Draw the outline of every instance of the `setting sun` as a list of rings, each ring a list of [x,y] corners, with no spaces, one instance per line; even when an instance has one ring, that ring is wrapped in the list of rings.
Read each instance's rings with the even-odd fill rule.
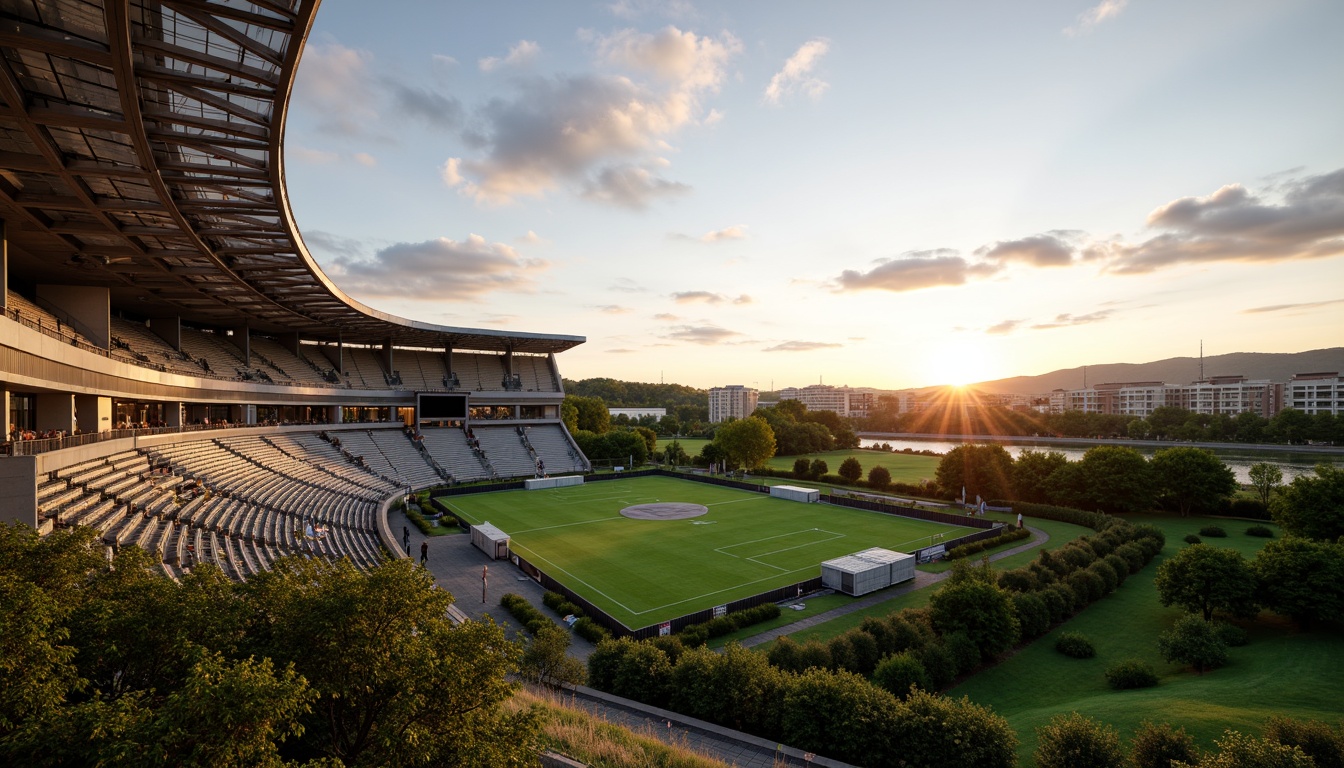
[[[963,387],[969,384],[997,377],[998,364],[994,354],[988,346],[976,341],[967,339],[954,341],[930,350],[924,359],[922,379],[931,385],[950,385],[956,387]]]

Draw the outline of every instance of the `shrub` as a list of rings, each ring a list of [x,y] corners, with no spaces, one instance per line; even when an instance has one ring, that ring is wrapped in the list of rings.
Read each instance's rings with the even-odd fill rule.
[[[1107,668],[1105,675],[1108,683],[1113,689],[1122,690],[1151,687],[1158,684],[1158,677],[1149,662],[1137,659],[1131,659],[1116,663]]]
[[[867,478],[869,487],[876,489],[885,489],[891,484],[891,476],[889,470],[881,466],[874,466],[869,470]]]
[[[1182,539],[1188,544],[1195,545],[1202,544],[1202,539],[1198,536],[1194,534],[1189,534]]]
[[[1288,747],[1297,747],[1314,760],[1318,768],[1344,768],[1344,730],[1318,721],[1298,721],[1288,718],[1273,716],[1266,722],[1265,737]]]
[[[552,591],[546,591],[543,596],[542,603],[553,610],[558,610],[557,605],[568,602],[567,598],[562,594]]]
[[[1229,647],[1241,647],[1249,644],[1249,637],[1246,631],[1239,626],[1220,622],[1214,625],[1215,636],[1225,645]]]
[[[1109,565],[1114,572],[1117,578],[1117,586],[1123,584],[1130,573],[1128,560],[1118,554],[1113,553],[1103,558],[1103,562]]]
[[[678,634],[684,645],[691,647],[700,646],[704,645],[709,639],[708,630],[704,624],[696,624],[684,627]]]
[[[946,559],[955,559],[962,558],[1015,541],[1030,538],[1031,532],[1025,529],[1011,529],[998,536],[966,544],[958,545],[947,551]]]
[[[1194,668],[1198,674],[1217,668],[1226,663],[1227,655],[1226,647],[1209,624],[1196,615],[1187,615],[1179,620],[1168,632],[1162,634],[1158,639],[1159,650],[1165,659],[1171,662],[1186,664]]]
[[[1175,763],[1193,765],[1198,762],[1200,755],[1194,740],[1183,728],[1174,729],[1168,724],[1156,725],[1144,720],[1136,731],[1131,743],[1130,761],[1134,768],[1169,768]]]
[[[1113,728],[1074,712],[1068,715],[1057,715],[1046,726],[1037,729],[1039,744],[1034,756],[1038,768],[1123,768],[1125,760],[1119,741],[1119,735]]]
[[[846,458],[841,464],[837,473],[849,483],[853,483],[861,478],[863,473],[860,463],[856,458],[851,456]]]
[[[582,617],[577,620],[573,626],[574,632],[581,637],[595,645],[611,637],[610,633],[603,627],[594,622],[590,617]]]
[[[1214,538],[1225,538],[1227,535],[1226,531],[1220,526],[1211,526],[1203,526],[1199,531],[1199,535],[1203,537]]]
[[[500,603],[524,628],[529,634],[536,635],[541,628],[547,626],[557,626],[554,622],[539,611],[524,598],[514,593],[507,593],[501,596]]]
[[[1095,647],[1086,636],[1077,632],[1062,632],[1055,642],[1055,650],[1071,658],[1083,659],[1095,657]]]
[[[868,765],[932,765],[975,766],[979,768],[1010,768],[1017,765],[1016,753],[1017,737],[1005,719],[988,708],[971,702],[968,698],[956,699],[916,690],[904,701],[899,703],[891,736],[894,753],[876,761],[863,760]]]
[[[1228,506],[1228,516],[1261,520],[1267,520],[1271,519],[1270,511],[1260,499],[1235,499]]]
[[[819,478],[825,475],[829,472],[829,468],[826,462],[821,459],[814,459],[811,464],[810,469],[810,476],[814,479]]]
[[[907,651],[883,658],[872,674],[872,682],[903,700],[910,695],[912,686],[926,691],[930,687],[927,672],[923,664],[915,654]]]
[[[1027,593],[1035,591],[1040,585],[1033,571],[1028,568],[1018,568],[999,573],[998,582],[1000,587],[1016,593]]]
[[[923,646],[916,654],[923,665],[929,677],[929,682],[934,689],[942,689],[949,685],[956,677],[958,672],[956,662],[952,656],[942,644],[934,642]]]
[[[1109,594],[1115,590],[1119,585],[1121,581],[1119,576],[1111,565],[1102,558],[1088,566],[1087,570],[1099,576],[1103,582],[1105,594]]]
[[[1257,525],[1246,529],[1245,533],[1249,536],[1267,538],[1273,538],[1274,534],[1273,530],[1265,526]]]
[[[1135,542],[1131,542],[1118,547],[1115,551],[1112,556],[1123,558],[1127,565],[1130,574],[1136,573],[1144,567],[1150,558],[1145,552],[1142,546]]]
[[[1033,639],[1045,633],[1051,625],[1051,612],[1042,596],[1035,593],[1024,592],[1013,594],[1012,598],[1014,610],[1018,618],[1022,639]]]
[[[1074,569],[1085,568],[1097,559],[1096,554],[1084,544],[1072,542],[1058,551],[1058,556]]]
[[[805,480],[811,476],[811,466],[810,461],[806,458],[799,458],[795,460],[793,467],[793,475],[796,479]]]
[[[1069,575],[1065,581],[1076,596],[1075,604],[1079,607],[1083,607],[1107,595],[1105,583],[1100,575],[1093,571],[1084,569],[1077,571]]]

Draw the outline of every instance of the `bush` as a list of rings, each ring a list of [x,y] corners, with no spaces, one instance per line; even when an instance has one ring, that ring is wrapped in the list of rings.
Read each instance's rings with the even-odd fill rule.
[[[1199,532],[1200,536],[1212,538],[1225,538],[1227,535],[1226,531],[1220,526],[1210,526],[1202,527]]]
[[[1039,744],[1034,756],[1038,768],[1123,768],[1125,761],[1124,755],[1120,748],[1118,732],[1113,728],[1074,712],[1068,715],[1057,715],[1046,726],[1037,729]]]
[[[1068,576],[1065,581],[1069,589],[1073,590],[1075,597],[1075,605],[1081,608],[1107,595],[1105,583],[1100,575],[1093,571],[1087,569],[1076,571]]]
[[[930,689],[928,675],[923,664],[914,653],[908,651],[885,657],[877,666],[872,675],[872,682],[903,700],[910,695],[912,686],[925,690]]]
[[[1200,755],[1194,740],[1183,728],[1174,729],[1168,724],[1157,725],[1145,720],[1136,731],[1131,743],[1130,762],[1134,768],[1168,768],[1175,763],[1194,765],[1198,762]]]
[[[1109,594],[1115,590],[1121,582],[1121,578],[1116,572],[1114,568],[1106,560],[1101,559],[1088,566],[1087,571],[1094,573],[1101,578],[1104,586],[1104,593]]]
[[[574,632],[581,637],[595,645],[611,637],[610,633],[603,627],[597,624],[590,617],[582,617],[577,620],[573,626]]]
[[[1225,645],[1229,647],[1241,647],[1249,644],[1249,637],[1246,631],[1240,627],[1235,625],[1220,622],[1214,626],[1214,632],[1218,639]]]
[[[795,479],[805,480],[811,477],[811,466],[810,461],[806,458],[797,458],[794,463],[792,473]]]
[[[1018,618],[1022,639],[1033,639],[1045,633],[1051,625],[1051,612],[1041,594],[1023,592],[1013,594],[1012,599],[1014,610]]]
[[[841,464],[837,473],[849,483],[853,483],[861,478],[863,474],[860,463],[856,458],[851,456],[846,458]]]
[[[1266,722],[1265,737],[1286,746],[1299,748],[1307,755],[1313,759],[1319,768],[1344,768],[1344,731],[1319,721],[1298,721],[1288,718],[1273,716]]]
[[[1202,539],[1198,536],[1194,534],[1189,534],[1182,539],[1188,544],[1195,545],[1202,544]]]
[[[709,637],[707,627],[703,624],[697,624],[693,625],[688,625],[678,632],[677,636],[680,637],[684,645],[691,647],[701,646],[707,643]]]
[[[1131,659],[1116,663],[1106,669],[1105,675],[1108,683],[1113,689],[1122,690],[1151,687],[1158,684],[1158,677],[1149,662],[1137,659]]]
[[[1123,558],[1127,565],[1130,574],[1138,573],[1150,559],[1140,544],[1131,542],[1118,547],[1115,551],[1113,555]]]
[[[1055,650],[1069,657],[1079,659],[1091,658],[1095,656],[1095,648],[1089,639],[1083,634],[1076,632],[1062,632],[1055,642]]]
[[[1031,532],[1025,529],[1011,529],[998,536],[966,544],[958,545],[947,551],[945,558],[950,559],[962,558],[1015,541],[1030,538]]]
[[[1266,526],[1258,525],[1246,529],[1245,534],[1249,536],[1267,538],[1274,538],[1274,531]]]
[[[876,489],[885,489],[891,484],[891,477],[890,473],[885,467],[879,466],[873,466],[868,473],[867,480],[869,487]]]
[[[1209,624],[1196,615],[1188,615],[1177,621],[1173,628],[1158,638],[1159,651],[1167,661],[1190,665],[1199,674],[1219,667],[1226,663],[1227,655],[1226,647]]]
[[[1229,505],[1227,512],[1228,516],[1260,520],[1271,520],[1270,511],[1263,502],[1258,499],[1243,499],[1234,499]]]

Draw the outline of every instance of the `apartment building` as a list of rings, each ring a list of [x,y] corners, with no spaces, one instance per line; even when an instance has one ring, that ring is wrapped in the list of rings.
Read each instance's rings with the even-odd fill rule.
[[[709,419],[712,424],[736,418],[743,418],[751,414],[756,408],[758,402],[759,390],[741,385],[727,385],[729,386],[711,388],[709,392]]]

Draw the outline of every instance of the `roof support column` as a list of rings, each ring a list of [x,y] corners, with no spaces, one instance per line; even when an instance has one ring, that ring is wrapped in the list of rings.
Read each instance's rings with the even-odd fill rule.
[[[445,369],[447,372],[447,378],[444,383],[446,388],[453,388],[452,381],[454,373],[453,364],[453,348],[451,344],[445,345],[442,357]]]
[[[393,343],[391,337],[387,337],[382,343],[380,350],[380,357],[387,377],[390,383],[395,375],[393,351]]]
[[[37,285],[37,299],[55,310],[59,320],[60,316],[95,345],[105,350],[109,348],[111,335],[110,322],[110,291],[107,287],[62,285]]]
[[[337,373],[342,376],[346,373],[343,363],[343,344],[339,335],[335,344],[324,344],[320,346],[322,353],[333,365]]]
[[[240,352],[246,368],[251,368],[252,364],[250,353],[250,335],[248,326],[244,323],[242,326],[233,328],[231,337],[229,337],[232,343]]]
[[[296,356],[299,356],[300,341],[300,337],[298,333],[293,333],[289,334],[280,334],[276,339],[283,347]]]
[[[8,246],[6,222],[0,218],[0,312],[5,312],[9,309],[7,303],[8,289]],[[7,402],[6,405],[6,413],[4,417],[7,421]]]
[[[168,317],[150,318],[149,323],[149,329],[177,352],[182,352],[181,339],[181,324],[180,317]]]

